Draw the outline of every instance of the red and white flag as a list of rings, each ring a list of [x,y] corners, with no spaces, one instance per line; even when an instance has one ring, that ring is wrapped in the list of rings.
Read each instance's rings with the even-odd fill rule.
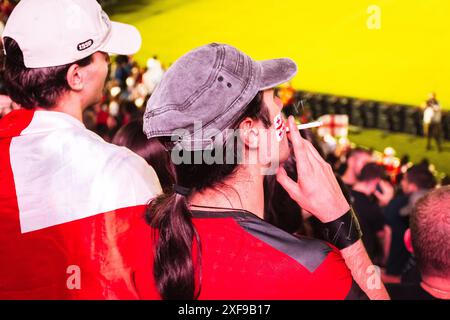
[[[318,121],[322,121],[322,126],[318,130],[319,136],[323,137],[329,135],[336,137],[347,137],[348,133],[348,129],[349,121],[347,115],[324,115],[319,117]]]
[[[10,113],[0,121],[0,299],[138,299],[139,293],[136,289],[136,281],[151,281],[152,274],[151,265],[150,229],[144,221],[145,205],[161,191],[158,179],[154,171],[144,160],[125,148],[106,143],[97,135],[87,130],[81,122],[64,113],[47,111],[33,111],[21,109]]]

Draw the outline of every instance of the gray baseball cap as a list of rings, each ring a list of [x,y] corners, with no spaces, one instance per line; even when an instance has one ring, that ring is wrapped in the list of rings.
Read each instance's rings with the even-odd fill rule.
[[[294,61],[288,58],[256,61],[234,47],[224,44],[212,43],[193,50],[181,57],[168,69],[159,85],[152,94],[146,106],[143,129],[148,138],[159,137],[174,137],[183,148],[192,151],[210,149],[214,144],[214,132],[222,132],[230,127],[244,112],[246,107],[259,92],[277,86],[290,80],[297,73],[297,67]],[[182,135],[175,133],[184,130]],[[201,126],[197,125],[201,120]]]

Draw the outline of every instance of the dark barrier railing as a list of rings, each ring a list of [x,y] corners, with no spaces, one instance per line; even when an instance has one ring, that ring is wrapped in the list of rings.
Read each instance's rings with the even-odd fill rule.
[[[331,95],[302,91],[297,91],[295,96],[296,108],[292,108],[287,112],[293,114],[302,112],[302,108],[298,106],[302,100],[304,110],[310,110],[312,118],[317,118],[325,114],[347,114],[351,125],[367,128],[374,128],[394,132],[401,132],[419,136],[424,136],[423,125],[423,109],[419,107],[414,106],[359,99],[347,97],[339,97]],[[447,140],[450,140],[450,112],[442,111],[442,137]]]

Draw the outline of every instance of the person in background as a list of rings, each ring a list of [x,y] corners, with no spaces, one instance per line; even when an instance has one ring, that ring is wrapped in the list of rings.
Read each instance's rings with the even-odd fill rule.
[[[441,142],[442,136],[442,127],[441,129],[442,114],[441,107],[438,100],[436,98],[436,94],[431,92],[429,98],[426,102],[423,118],[424,128],[424,132],[427,138],[427,150],[431,150],[431,140],[435,139],[438,150],[440,153],[442,150]]]
[[[346,165],[346,169],[343,175],[342,174],[342,179],[349,189],[351,189],[353,185],[357,182],[357,178],[360,174],[363,167],[372,160],[372,155],[370,151],[365,149],[360,148],[356,148],[351,150],[347,158]]]
[[[402,192],[393,199],[385,209],[385,218],[392,231],[392,236],[390,248],[386,266],[386,274],[394,276],[400,276],[405,270],[407,263],[411,256],[404,244],[404,235],[409,226],[409,218],[417,201],[436,186],[435,178],[425,165],[415,165],[407,170],[400,183]]]
[[[363,235],[362,240],[370,258],[377,264],[382,264],[387,254],[387,249],[389,248],[390,232],[390,228],[385,224],[385,220],[379,203],[376,198],[376,195],[384,197],[388,197],[392,198],[393,194],[393,190],[387,181],[383,180],[385,173],[382,167],[374,163],[368,163],[363,168],[351,190],[352,205],[359,219]]]
[[[445,186],[450,185],[450,175],[446,174],[448,175],[445,175],[445,177],[441,179],[440,184],[441,186]]]
[[[414,207],[416,202],[428,192],[436,186],[436,180],[431,172],[427,166],[421,165],[415,165],[409,169],[404,177],[401,182],[401,187],[403,192],[409,196],[408,202],[406,206],[402,208],[399,212],[400,216],[404,217],[408,217],[411,213]]]
[[[161,81],[162,78],[164,74],[164,70],[162,65],[160,61],[158,59],[156,55],[147,60],[147,66],[146,64],[147,69],[143,75],[142,79],[143,83],[147,90],[149,94],[152,94],[155,89]]]
[[[2,23],[6,23],[6,22],[8,19],[15,6],[13,2],[8,0],[1,0],[0,5],[0,19]]]
[[[107,110],[107,106],[105,105],[101,102],[98,103],[97,103],[93,106],[93,110],[95,115],[95,130],[93,130],[107,142],[110,142],[111,137],[110,136],[110,120],[111,116]]]
[[[406,238],[411,240],[413,253],[416,258],[419,271],[422,279],[419,283],[397,284],[389,284],[388,289],[393,299],[406,300],[432,300],[437,299],[450,300],[450,216],[450,186],[446,186],[431,191],[428,193],[417,202],[410,217],[410,232],[408,229]]]
[[[117,82],[120,88],[122,93],[126,96],[127,88],[127,82],[126,82],[128,78],[131,74],[131,66],[129,62],[130,58],[126,55],[118,55],[115,59],[116,64],[116,68],[114,72],[114,78]]]

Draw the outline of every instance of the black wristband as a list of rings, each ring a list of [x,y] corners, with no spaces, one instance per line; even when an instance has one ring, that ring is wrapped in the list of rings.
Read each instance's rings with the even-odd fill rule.
[[[357,241],[362,238],[362,234],[358,220],[352,208],[342,216],[335,220],[321,225],[321,229],[324,240],[332,244],[341,250],[351,245]]]

